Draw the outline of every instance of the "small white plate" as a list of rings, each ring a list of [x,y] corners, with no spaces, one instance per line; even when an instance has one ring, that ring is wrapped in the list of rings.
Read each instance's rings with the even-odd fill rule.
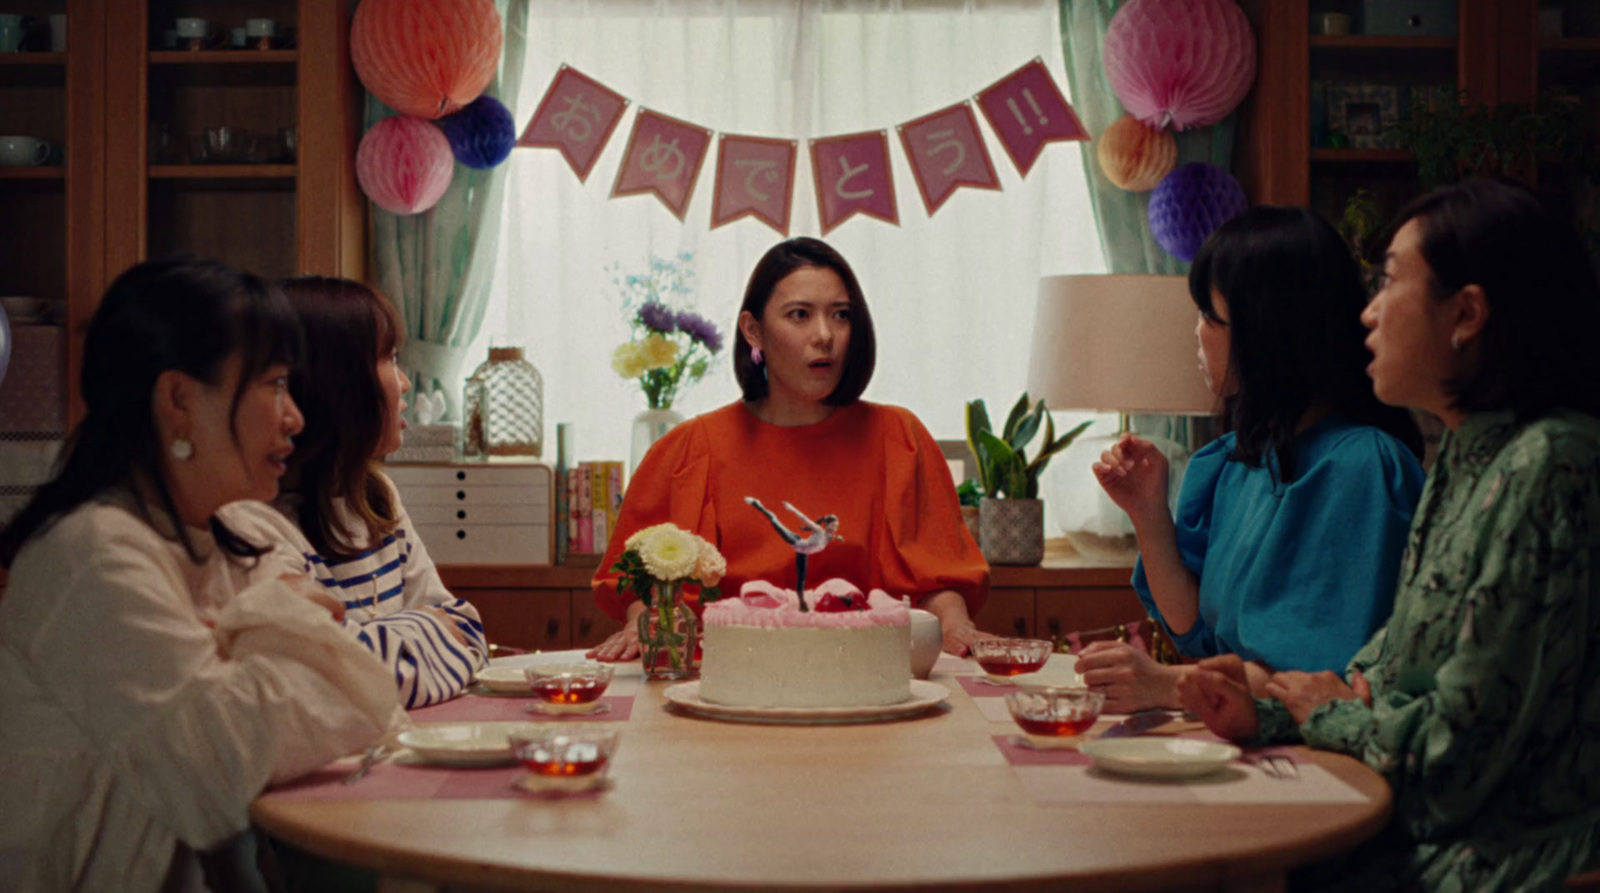
[[[485,667],[476,674],[475,681],[484,687],[494,692],[533,695],[523,667]]]
[[[926,712],[947,700],[950,690],[937,683],[913,679],[910,683],[910,698],[897,704],[839,708],[753,707],[727,705],[703,701],[698,694],[700,682],[696,681],[672,685],[663,691],[663,697],[673,705],[690,713],[714,719],[759,723],[796,724],[843,724],[880,721],[912,716]]]
[[[1241,750],[1234,745],[1190,739],[1158,737],[1098,739],[1081,743],[1077,749],[1092,758],[1098,767],[1110,771],[1136,776],[1167,778],[1192,778],[1216,772],[1241,755]]]
[[[428,724],[401,733],[398,737],[399,742],[424,761],[451,766],[476,766],[499,765],[515,762],[508,736],[520,729],[526,728],[526,724],[510,722],[470,722],[457,723]]]

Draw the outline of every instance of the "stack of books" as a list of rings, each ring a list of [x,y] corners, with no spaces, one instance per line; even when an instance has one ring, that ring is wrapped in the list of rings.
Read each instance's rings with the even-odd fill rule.
[[[558,503],[558,525],[564,516],[565,531],[558,530],[558,552],[563,531],[567,554],[604,553],[612,531],[615,527],[623,498],[623,461],[591,461],[578,463],[574,468],[564,472],[557,482],[558,497],[565,496]],[[565,512],[561,514],[561,502],[565,502]]]

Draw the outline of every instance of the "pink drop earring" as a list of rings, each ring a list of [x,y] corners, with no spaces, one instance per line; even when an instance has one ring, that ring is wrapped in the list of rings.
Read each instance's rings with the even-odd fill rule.
[[[753,347],[751,350],[751,361],[756,365],[762,365],[764,362],[764,355],[760,347]]]

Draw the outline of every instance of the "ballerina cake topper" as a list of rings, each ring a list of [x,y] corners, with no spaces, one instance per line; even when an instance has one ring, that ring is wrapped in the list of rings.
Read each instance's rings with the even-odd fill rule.
[[[800,534],[792,531],[784,525],[774,513],[753,497],[746,497],[745,501],[763,514],[775,530],[796,551],[797,589],[800,612],[810,611],[805,598],[805,585],[808,556],[819,553],[832,541],[844,539],[837,533],[839,521],[837,515],[827,514],[814,520],[789,503],[784,502],[783,506],[800,520]]]

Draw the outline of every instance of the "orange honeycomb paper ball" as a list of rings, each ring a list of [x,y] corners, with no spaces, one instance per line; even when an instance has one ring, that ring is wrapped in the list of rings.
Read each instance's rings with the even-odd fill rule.
[[[1174,136],[1169,132],[1150,128],[1132,115],[1126,115],[1104,130],[1097,142],[1097,158],[1102,171],[1114,185],[1131,192],[1144,192],[1152,189],[1176,166],[1177,150]]]
[[[402,113],[430,120],[454,112],[476,99],[495,75],[502,47],[501,21],[492,0],[364,0],[356,8],[351,30],[352,61],[361,81],[378,100]]]

